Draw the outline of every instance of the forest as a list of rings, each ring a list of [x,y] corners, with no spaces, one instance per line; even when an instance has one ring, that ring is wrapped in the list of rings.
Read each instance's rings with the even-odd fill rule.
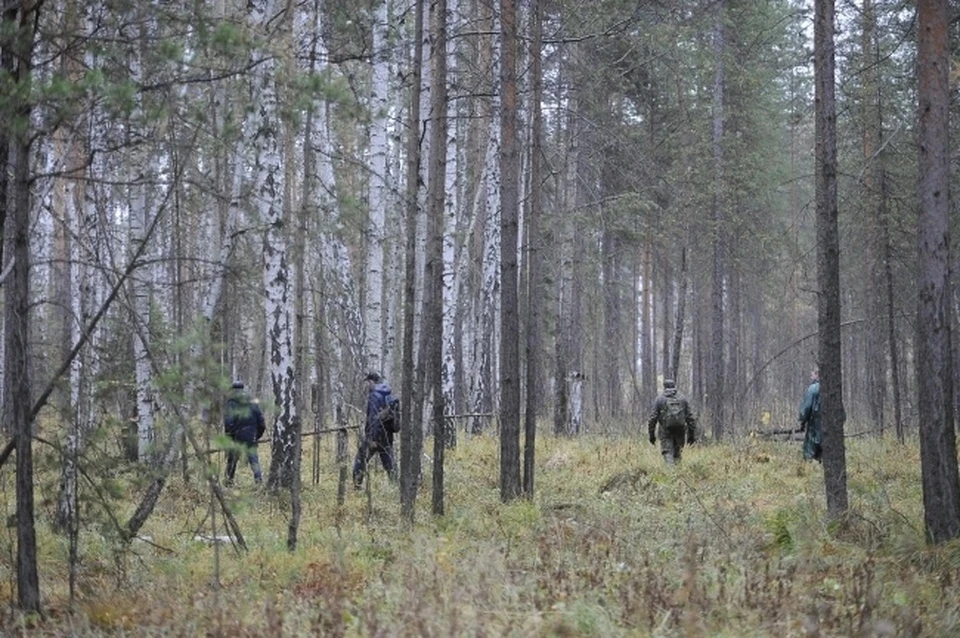
[[[213,526],[199,562],[214,571],[218,597],[226,558],[217,526],[240,555],[251,528],[273,540],[257,546],[275,570],[300,552],[300,587],[328,600],[321,625],[290,631],[334,635],[474,633],[476,618],[448,608],[449,585],[436,585],[430,624],[380,627],[380,611],[364,607],[370,574],[344,560],[343,525],[395,538],[359,550],[364,566],[405,552],[397,539],[428,546],[436,574],[445,570],[437,539],[471,515],[495,519],[508,547],[522,535],[519,519],[550,528],[564,540],[527,539],[541,554],[592,541],[571,528],[560,497],[581,458],[585,493],[627,489],[666,503],[689,497],[689,481],[732,480],[729,458],[745,471],[736,490],[762,493],[759,524],[721,522],[700,497],[685,502],[730,540],[740,531],[759,555],[799,551],[804,523],[823,530],[809,545],[849,542],[879,551],[901,532],[940,560],[919,578],[959,579],[960,496],[955,431],[960,383],[956,330],[960,299],[949,236],[959,214],[949,198],[959,35],[956,6],[944,0],[477,0],[7,0],[0,20],[0,296],[3,309],[0,492],[9,530],[0,544],[0,593],[10,602],[0,627],[80,632],[132,630],[90,602],[104,572],[117,581],[160,578],[143,564],[162,560],[183,539],[156,541],[170,525]],[[755,556],[746,550],[707,578],[695,620],[675,600],[695,600],[705,532],[690,520],[665,563],[656,592],[631,580],[633,603],[606,578],[580,570],[563,595],[537,578],[533,593],[504,593],[517,616],[498,617],[491,634],[552,635],[573,621],[573,634],[710,634],[727,625],[760,635],[807,628],[807,606],[777,626],[752,617],[709,617],[714,603],[763,611],[775,603],[748,598]],[[365,428],[367,373],[377,371],[401,398],[396,485],[375,471],[358,500],[346,492],[348,465]],[[223,400],[234,382],[244,382],[266,415],[263,491],[224,485]],[[672,474],[644,443],[650,410],[666,379],[674,379],[697,413],[699,440]],[[956,630],[957,611],[925,599],[927,617],[879,621],[869,588],[849,591],[858,612],[817,615],[826,634],[911,635]],[[519,617],[585,591],[591,578],[620,593],[621,618],[599,622],[591,612],[530,628]],[[822,377],[823,464],[802,464],[796,440],[797,409],[813,369]],[[798,510],[781,510],[756,466],[770,461],[790,467],[790,484],[806,495]],[[893,481],[912,496],[877,507],[910,523],[877,523],[863,502],[863,483]],[[614,526],[615,514],[576,502],[609,549],[634,538]],[[747,579],[746,599],[723,596],[727,568]],[[268,605],[266,617],[232,629],[257,635],[285,614]],[[896,467],[863,479],[864,457],[896,459]],[[86,625],[61,625],[63,611],[86,599]],[[235,635],[219,615],[216,626],[182,625],[175,631]],[[304,557],[306,538],[338,548],[325,558]],[[661,604],[643,623],[630,615],[636,600]],[[848,571],[881,579],[869,557]],[[512,579],[508,548],[497,573],[482,578]],[[683,508],[660,523],[683,529]],[[717,487],[715,508],[730,504]]]

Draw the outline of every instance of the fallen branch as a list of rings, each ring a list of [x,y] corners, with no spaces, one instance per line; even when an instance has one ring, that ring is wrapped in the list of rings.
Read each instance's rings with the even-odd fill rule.
[[[756,430],[750,433],[751,435],[765,437],[783,435],[790,435],[804,432],[800,429],[788,428],[774,428],[776,429],[764,430]]]

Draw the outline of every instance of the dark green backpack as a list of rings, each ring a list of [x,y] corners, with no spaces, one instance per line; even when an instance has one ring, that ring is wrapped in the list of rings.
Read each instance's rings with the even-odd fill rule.
[[[660,422],[664,429],[674,435],[683,434],[686,429],[686,404],[680,396],[665,396],[665,403],[662,410]]]

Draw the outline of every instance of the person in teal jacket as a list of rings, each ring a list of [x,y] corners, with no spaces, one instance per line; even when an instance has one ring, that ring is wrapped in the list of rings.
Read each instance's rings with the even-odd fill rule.
[[[821,463],[822,451],[822,429],[820,413],[820,381],[818,369],[811,372],[809,385],[806,390],[799,411],[800,430],[805,433],[803,445],[803,455],[805,460],[816,460]]]

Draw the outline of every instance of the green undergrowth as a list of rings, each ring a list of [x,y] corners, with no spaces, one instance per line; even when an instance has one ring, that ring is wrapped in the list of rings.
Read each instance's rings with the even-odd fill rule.
[[[310,452],[305,452],[302,511],[296,552],[286,550],[289,507],[284,499],[256,489],[246,467],[228,496],[248,550],[197,539],[225,534],[223,520],[198,472],[171,477],[140,538],[125,546],[110,529],[110,517],[125,521],[143,491],[134,478],[119,474],[113,499],[100,502],[85,490],[74,602],[69,596],[69,543],[52,531],[53,496],[39,493],[38,544],[45,617],[26,619],[7,609],[1,619],[6,632],[52,635],[260,636],[264,635],[399,636],[933,636],[960,635],[960,542],[932,548],[924,544],[918,444],[871,439],[851,439],[847,449],[850,514],[840,522],[826,520],[822,467],[801,461],[799,444],[745,439],[736,443],[688,447],[681,466],[666,467],[656,448],[641,440],[539,438],[535,498],[503,504],[500,499],[497,438],[464,438],[446,456],[445,515],[431,515],[429,461],[412,530],[400,522],[398,491],[381,470],[372,472],[370,494],[349,489],[343,509],[336,506],[337,481],[332,448],[322,447],[320,484],[309,480]],[[8,526],[0,541],[0,590],[6,600],[15,601],[15,529]],[[0,479],[0,495],[8,515],[15,510],[12,478],[6,466]]]

